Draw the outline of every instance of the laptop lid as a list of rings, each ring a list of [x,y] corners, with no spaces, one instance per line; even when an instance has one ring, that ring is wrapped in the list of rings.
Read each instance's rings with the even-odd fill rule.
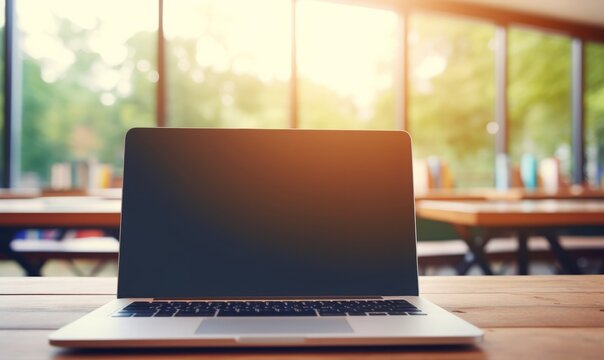
[[[410,137],[402,131],[265,130],[217,129],[139,128],[130,130],[126,136],[118,285],[118,297],[191,298],[238,298],[392,296],[418,294],[415,224]]]

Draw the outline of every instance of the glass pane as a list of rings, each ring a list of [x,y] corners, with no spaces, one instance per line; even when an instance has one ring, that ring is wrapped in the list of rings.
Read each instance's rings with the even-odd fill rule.
[[[5,1],[0,1],[0,86],[2,90],[0,93],[0,161],[3,161],[4,157],[4,93],[3,95],[4,87],[4,71],[1,69],[4,69],[4,45],[5,11]],[[4,178],[3,177],[3,166],[0,166],[0,179]]]
[[[410,92],[409,96],[410,108],[410,131],[414,139],[415,158],[425,163],[440,164],[442,179],[434,181],[433,187],[488,187],[494,184],[494,144],[497,128],[494,122],[494,25],[457,18],[423,14],[411,15],[409,28]]]
[[[395,74],[398,44],[397,39],[398,18],[396,14],[389,11],[310,0],[297,1],[297,62],[299,81],[299,126],[305,128],[341,128],[392,129],[397,127],[395,119]]]
[[[153,126],[155,117],[155,83],[158,77],[155,69],[157,16],[158,10],[157,1],[137,0],[124,1],[116,0],[94,1],[64,0],[44,1],[20,0],[16,2],[22,58],[22,137],[20,186],[49,186],[51,169],[56,163],[63,163],[74,171],[81,164],[105,163],[110,165],[115,176],[120,176],[122,164],[123,138],[127,129],[134,126]],[[62,182],[62,187],[86,186],[84,176],[77,178],[74,174],[72,183]],[[107,180],[95,185],[107,186]]]
[[[586,65],[585,76],[586,74],[585,115],[586,123],[585,134],[587,157],[587,174],[590,184],[599,188],[604,188],[604,44],[587,44],[586,51]]]
[[[519,165],[522,156],[526,154],[534,156],[539,160],[554,157],[559,160],[560,173],[568,179],[571,167],[571,45],[570,38],[529,30],[514,28],[509,31],[508,47],[509,55],[509,86],[508,90],[509,120],[509,144],[512,165]]]
[[[256,128],[260,127],[281,128],[289,126],[289,83],[291,63],[291,2],[281,0],[261,0],[257,1],[237,0],[165,1],[165,33],[167,40],[168,106],[168,123],[173,126],[230,127]]]

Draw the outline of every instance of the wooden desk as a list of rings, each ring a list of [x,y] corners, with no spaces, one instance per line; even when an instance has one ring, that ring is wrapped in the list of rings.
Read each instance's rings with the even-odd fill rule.
[[[485,194],[485,197],[489,200],[544,200],[548,199],[559,200],[604,200],[604,190],[598,189],[592,189],[580,187],[571,187],[566,189],[562,189],[555,191],[550,191],[543,189],[536,189],[532,190],[519,188],[514,188],[502,191],[493,189]]]
[[[30,188],[20,189],[0,188],[0,199],[28,199],[38,197],[41,195],[41,190],[37,189]]]
[[[113,188],[91,189],[86,190],[84,189],[57,190],[49,189],[27,188],[0,188],[0,199],[28,199],[44,197],[67,197],[71,196],[88,197],[88,196],[99,197],[107,199],[121,199],[122,193],[122,188]]]
[[[117,238],[119,231],[121,204],[121,200],[110,199],[88,196],[86,197],[45,197],[26,199],[0,199],[0,254],[16,261],[25,269],[28,275],[39,275],[41,266],[27,262],[19,254],[12,251],[9,245],[18,230],[30,228],[42,228],[65,229],[88,228],[102,229],[108,234]]]
[[[448,359],[601,359],[604,349],[604,275],[589,276],[465,277],[420,277],[420,288],[423,296],[485,330],[485,341],[476,347],[392,347],[370,348],[234,350],[142,350],[87,352],[68,351],[48,346],[47,337],[52,331],[85,314],[115,297],[116,283],[115,278],[0,278],[0,359],[103,359],[112,357],[122,359],[197,359],[202,357],[213,359]]]
[[[470,201],[493,200],[505,200],[509,201],[530,200],[543,200],[547,199],[560,200],[604,200],[604,190],[579,187],[573,187],[566,189],[561,189],[557,191],[549,191],[542,189],[536,189],[532,190],[520,188],[514,188],[503,190],[492,188],[452,189],[433,189],[415,194],[416,200]]]
[[[576,263],[560,246],[558,237],[560,230],[585,225],[604,225],[604,201],[594,200],[543,200],[535,201],[524,200],[511,202],[501,201],[471,201],[465,202],[443,201],[418,201],[416,210],[418,216],[427,219],[446,222],[452,224],[471,250],[475,260],[480,266],[485,274],[493,274],[483,250],[490,239],[498,233],[513,231],[517,236],[519,245],[518,252],[519,274],[526,274],[528,270],[528,258],[527,241],[530,234],[542,235],[548,240],[551,249],[564,269],[570,273],[580,273]]]
[[[496,190],[494,189],[484,189],[480,188],[478,189],[432,189],[425,191],[419,191],[415,193],[415,197],[416,201],[429,200],[458,201],[473,201],[486,200],[489,193]]]

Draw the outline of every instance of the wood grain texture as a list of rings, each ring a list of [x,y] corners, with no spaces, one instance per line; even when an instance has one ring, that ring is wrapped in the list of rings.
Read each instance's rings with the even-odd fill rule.
[[[476,347],[394,347],[372,348],[230,350],[164,350],[96,351],[78,352],[61,350],[48,345],[47,336],[53,330],[79,317],[114,298],[116,282],[114,278],[0,278],[0,359],[96,359],[110,357],[116,359],[195,359],[200,357],[214,359],[475,359],[541,358],[546,359],[601,359],[604,352],[604,275],[585,276],[421,277],[420,282],[423,295],[433,302],[484,329],[486,333],[484,342]]]
[[[121,200],[113,200],[87,196],[85,197],[58,197],[23,199],[0,199],[0,226],[17,227],[23,226],[44,227],[81,226],[118,227],[120,222]]]
[[[587,200],[591,199],[596,200],[604,199],[604,191],[600,189],[594,189],[579,187],[578,188],[572,187],[565,189],[560,189],[556,191],[550,191],[543,189],[530,190],[522,188],[514,188],[506,190],[489,189],[485,190],[485,198],[491,200],[546,200],[550,199],[563,200],[573,200],[582,199]]]
[[[114,277],[100,277],[90,278],[68,277],[29,277],[25,278],[21,277],[2,277],[0,280],[0,295],[17,295],[34,294],[39,295],[48,294],[52,294],[56,295],[61,294],[104,294],[115,295],[117,290],[117,279]]]
[[[487,293],[526,293],[537,289],[539,293],[585,293],[587,288],[591,292],[604,292],[604,277],[599,275],[571,275],[563,276],[546,275],[542,276],[503,276],[499,277],[469,276],[462,277],[452,276],[420,276],[419,281],[421,294],[464,294]],[[117,286],[117,279],[113,277],[95,277],[91,278],[65,277],[27,277],[0,277],[0,295],[37,294],[95,294],[99,295],[116,294]]]
[[[42,296],[36,295],[5,295],[0,297],[0,329],[56,329],[66,324],[107,303],[116,297],[113,295],[46,295]]]
[[[418,217],[455,224],[471,226],[529,227],[552,226],[604,225],[604,200],[525,200],[521,201],[417,201],[416,210]]]
[[[354,360],[359,359],[375,360],[384,359],[420,359],[478,360],[487,359],[530,359],[567,360],[571,359],[600,360],[604,349],[603,341],[604,329],[582,328],[528,328],[524,329],[510,328],[497,329],[486,329],[485,342],[475,347],[388,347],[366,348],[306,349],[223,349],[219,350],[197,349],[172,350],[168,349],[108,351],[72,351],[59,349],[48,345],[47,338],[51,330],[9,331],[0,330],[0,358],[16,360],[35,359],[75,360],[82,359],[92,360],[109,358],[118,360],[133,359],[238,359],[255,360],[290,359],[295,360],[330,359],[337,360],[350,359]]]
[[[604,293],[587,294],[557,293],[545,293],[534,292],[523,294],[428,294],[424,297],[470,322],[480,327],[558,327],[566,326],[570,322],[577,327],[598,327],[604,325]],[[113,299],[113,295],[48,295],[44,296],[28,295],[0,295],[0,329],[56,329],[80,317]]]
[[[576,200],[580,199],[589,200],[597,200],[604,199],[604,191],[599,189],[579,188],[574,188],[562,189],[555,191],[548,191],[544,189],[540,189],[530,190],[522,188],[513,188],[505,190],[490,188],[477,188],[473,189],[432,189],[425,191],[415,193],[415,200],[434,200],[457,201],[503,200],[513,201],[526,200],[546,200],[550,199],[561,200]]]
[[[586,293],[590,294],[604,291],[604,276],[600,275],[567,275],[563,276],[549,275],[542,276],[503,276],[499,277],[485,276],[467,276],[462,277],[454,276],[438,276],[432,277],[428,276],[420,277],[419,281],[421,294],[472,294],[480,293],[501,294],[510,294],[517,293],[524,294],[532,292],[547,293]]]
[[[0,219],[0,225],[14,227],[80,227],[86,226],[95,227],[119,227],[120,221],[120,213],[103,213],[92,212],[86,213],[76,212],[54,213],[18,213],[2,213]]]

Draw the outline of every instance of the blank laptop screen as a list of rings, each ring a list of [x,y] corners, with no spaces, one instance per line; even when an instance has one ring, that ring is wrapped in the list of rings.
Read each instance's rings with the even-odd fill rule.
[[[360,296],[417,295],[418,290],[415,245],[415,225],[410,140],[403,131],[232,130],[220,129],[156,129],[131,129],[126,140],[118,297],[194,298]]]

